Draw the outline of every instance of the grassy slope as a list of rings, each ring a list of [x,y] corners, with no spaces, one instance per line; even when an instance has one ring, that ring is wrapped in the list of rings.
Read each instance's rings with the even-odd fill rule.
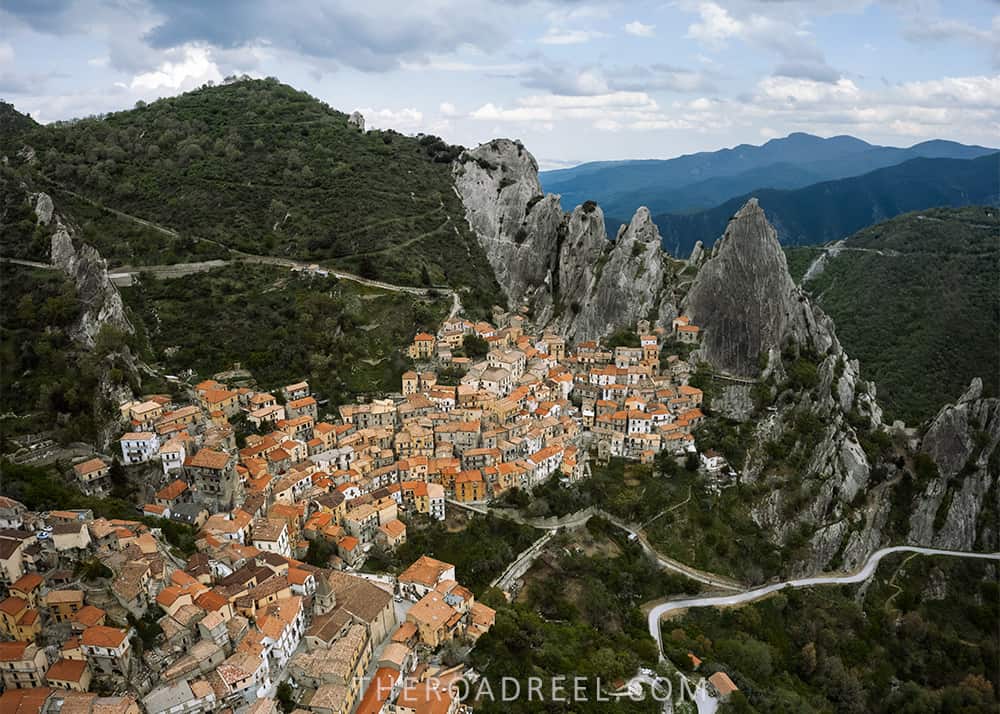
[[[239,250],[330,262],[383,279],[413,284],[425,281],[469,288],[468,306],[486,308],[501,296],[483,253],[465,221],[462,203],[453,192],[450,161],[460,151],[434,138],[417,139],[389,131],[360,132],[347,123],[347,117],[306,94],[271,80],[254,80],[203,89],[97,119],[29,130],[24,137],[37,151],[40,172],[57,183],[110,207],[177,229],[185,239],[207,238]],[[142,264],[159,261],[163,240],[152,240],[147,256],[128,236],[102,245],[109,259]],[[176,253],[186,249],[184,244],[165,248]]]
[[[702,675],[720,669],[729,673],[749,701],[749,706],[732,706],[730,711],[789,712],[986,712],[998,710],[998,588],[983,562],[924,558],[907,560],[901,555],[884,560],[866,593],[856,586],[789,591],[752,605],[724,610],[698,609],[663,624],[664,644],[673,663],[690,669],[687,652],[692,651],[704,660]],[[942,582],[948,585],[943,600],[930,597],[930,586]]]
[[[434,327],[447,313],[449,298],[426,299],[403,293],[391,293],[332,278],[298,276],[287,269],[269,266],[241,264],[170,280],[144,277],[137,286],[122,289],[123,297],[146,334],[151,348],[151,359],[173,374],[191,368],[201,377],[227,369],[235,362],[241,362],[263,386],[273,387],[307,377],[315,390],[334,401],[363,392],[398,390],[400,376],[406,365],[400,351],[418,329]]]
[[[971,207],[959,209],[936,209],[905,215],[857,233],[848,240],[846,246],[896,252],[888,255],[846,251],[829,262],[823,273],[805,286],[834,320],[839,337],[848,353],[861,361],[863,374],[877,383],[880,401],[892,415],[913,424],[931,417],[943,404],[954,401],[976,375],[983,378],[988,393],[997,394],[1000,388],[997,366],[1000,362],[1000,290],[996,272],[1000,254],[998,210]]]

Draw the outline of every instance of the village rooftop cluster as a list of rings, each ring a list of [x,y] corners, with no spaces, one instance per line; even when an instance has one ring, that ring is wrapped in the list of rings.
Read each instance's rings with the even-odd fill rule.
[[[668,328],[637,324],[638,345],[609,348],[587,341],[570,350],[560,336],[526,332],[526,317],[496,309],[491,323],[449,317],[435,334],[418,333],[407,350],[415,368],[403,374],[399,393],[341,406],[321,419],[321,405],[305,380],[268,392],[218,376],[190,387],[186,398],[156,394],[120,405],[128,430],[118,440],[120,466],[102,455],[76,462],[71,475],[83,493],[101,498],[112,493],[114,468],[145,484],[142,520],[96,518],[87,510],[32,512],[13,499],[0,498],[0,579],[9,596],[0,603],[0,673],[6,690],[0,702],[1,711],[175,714],[224,710],[262,714],[274,712],[278,684],[291,683],[297,708],[317,714],[445,714],[463,707],[440,686],[464,672],[442,666],[438,652],[450,641],[470,646],[493,626],[495,613],[463,586],[454,566],[424,555],[397,576],[359,573],[371,551],[391,552],[406,542],[407,523],[445,520],[448,505],[485,503],[515,488],[526,492],[552,477],[567,485],[587,475],[589,454],[649,461],[663,451],[680,456],[696,453],[693,431],[702,419],[702,391],[688,385],[688,362],[664,349],[665,343],[693,345],[699,329],[681,316]],[[192,527],[198,552],[184,559],[167,544],[162,528],[168,520]],[[317,543],[325,547],[322,567],[305,561]],[[718,470],[723,464],[714,454],[701,454],[706,469]]]

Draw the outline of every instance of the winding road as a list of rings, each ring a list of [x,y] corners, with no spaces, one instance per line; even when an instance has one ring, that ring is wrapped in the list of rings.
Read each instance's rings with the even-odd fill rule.
[[[662,644],[660,628],[660,622],[664,614],[680,610],[704,607],[720,607],[736,605],[755,601],[787,588],[801,588],[822,585],[858,584],[865,581],[873,575],[880,561],[888,555],[904,552],[930,556],[946,556],[996,560],[1000,561],[1000,553],[982,553],[936,549],[914,546],[892,546],[875,551],[860,570],[850,574],[840,575],[822,575],[790,580],[732,594],[706,597],[699,597],[665,602],[654,607],[650,612],[648,618],[648,626],[651,636],[655,639],[662,655]]]

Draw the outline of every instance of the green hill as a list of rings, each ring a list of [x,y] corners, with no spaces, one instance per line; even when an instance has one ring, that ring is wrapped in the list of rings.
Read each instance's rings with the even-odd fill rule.
[[[404,284],[444,284],[468,289],[462,303],[473,309],[486,309],[503,298],[483,253],[464,218],[464,208],[452,188],[451,162],[461,150],[434,137],[407,137],[392,131],[361,131],[348,123],[348,116],[303,93],[272,80],[246,80],[206,88],[106,116],[46,126],[19,126],[23,141],[35,149],[38,161],[33,170],[49,181],[49,188],[73,191],[88,200],[177,231],[181,241],[102,239],[101,251],[113,263],[147,264],[183,252],[212,257],[219,247],[327,263],[371,277]],[[193,242],[216,242],[214,249],[193,246]]]
[[[972,159],[915,159],[855,177],[815,184],[795,190],[762,189],[726,202],[709,210],[690,214],[661,214],[653,217],[662,234],[664,247],[674,255],[687,256],[698,239],[709,247],[722,234],[731,216],[752,196],[756,196],[778,233],[779,240],[785,245],[810,245],[841,239],[878,221],[888,219],[906,212],[941,206],[990,205],[1000,201],[1000,153]]]
[[[969,207],[954,209],[936,209],[906,214],[863,230],[848,239],[837,256],[828,256],[824,269],[803,284],[835,322],[839,338],[850,355],[860,360],[863,374],[877,383],[879,398],[890,418],[902,418],[910,424],[930,418],[942,405],[956,400],[974,376],[982,377],[987,394],[1000,394],[1000,285],[997,280],[997,268],[1000,263],[1000,211],[994,208]],[[820,251],[815,248],[790,248],[788,256],[800,275]]]

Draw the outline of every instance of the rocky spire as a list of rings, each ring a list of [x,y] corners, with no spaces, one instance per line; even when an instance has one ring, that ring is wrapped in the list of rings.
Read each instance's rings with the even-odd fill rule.
[[[836,342],[829,319],[819,311],[814,311],[789,274],[787,263],[774,229],[769,223],[756,198],[751,198],[731,219],[722,238],[714,246],[711,257],[701,268],[685,300],[683,312],[702,328],[700,357],[722,371],[742,377],[753,377],[760,373],[761,356],[780,349],[786,339],[791,338],[824,354]]]
[[[670,275],[657,228],[646,207],[639,208],[627,227],[623,226],[614,242],[607,240],[602,210],[593,202],[586,202],[567,215],[561,211],[558,195],[542,195],[537,164],[531,154],[518,142],[498,138],[463,154],[455,166],[455,186],[466,208],[466,218],[476,234],[512,307],[529,304],[539,326],[551,328],[576,341],[601,337],[618,327],[634,325],[637,320],[652,316],[668,323],[677,312],[664,285]]]

